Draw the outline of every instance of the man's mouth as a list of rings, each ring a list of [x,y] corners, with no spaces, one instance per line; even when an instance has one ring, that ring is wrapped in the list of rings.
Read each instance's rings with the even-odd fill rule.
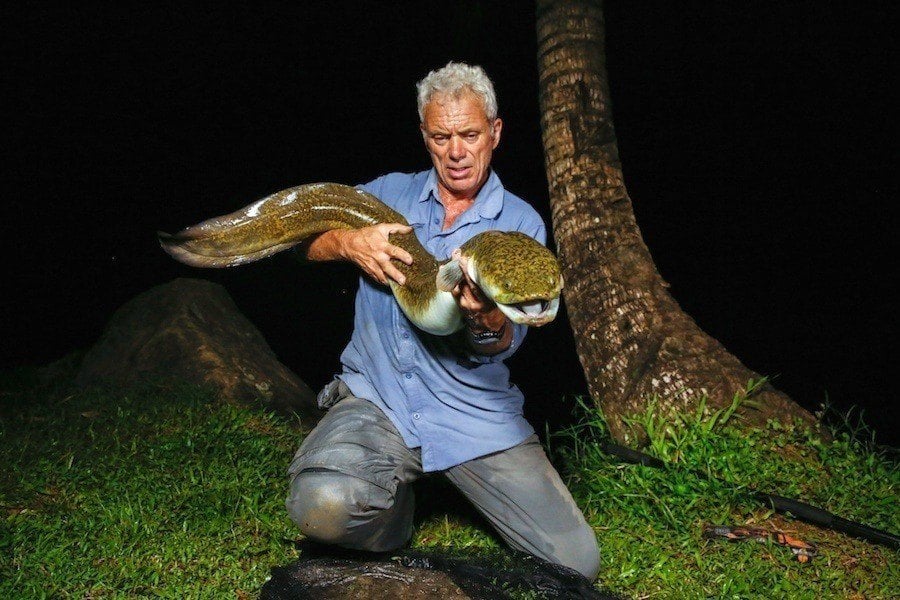
[[[471,167],[448,167],[448,170],[453,178],[461,178],[467,175]]]

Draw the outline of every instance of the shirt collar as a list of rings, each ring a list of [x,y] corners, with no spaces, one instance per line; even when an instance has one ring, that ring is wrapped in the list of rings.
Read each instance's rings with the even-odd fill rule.
[[[491,169],[489,176],[476,196],[474,208],[479,216],[483,218],[495,218],[501,211],[503,204],[503,186],[495,171]],[[435,201],[439,201],[438,188],[438,181],[435,168],[431,168],[418,200],[419,205],[426,203],[433,196]],[[423,222],[427,217],[427,213],[421,205],[413,217],[419,222]]]

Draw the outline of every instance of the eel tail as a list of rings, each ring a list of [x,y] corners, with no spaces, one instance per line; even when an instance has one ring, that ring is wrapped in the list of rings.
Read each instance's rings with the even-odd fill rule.
[[[402,218],[372,196],[348,186],[330,183],[322,183],[297,186],[274,193],[235,212],[209,219],[172,235],[161,232],[157,234],[161,246],[171,256],[180,262],[194,267],[217,268],[235,266],[263,259],[296,245],[311,235],[338,228],[349,229]]]
[[[263,259],[294,246],[300,242],[278,244],[255,251],[247,252],[236,251],[230,254],[226,251],[218,251],[214,254],[207,254],[201,237],[189,237],[183,232],[173,235],[158,230],[157,234],[159,242],[164,251],[177,261],[190,266],[205,268],[221,268],[241,265]]]

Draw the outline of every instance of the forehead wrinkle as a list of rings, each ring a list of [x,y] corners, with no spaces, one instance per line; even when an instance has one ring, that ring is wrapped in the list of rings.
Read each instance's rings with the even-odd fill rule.
[[[426,127],[431,128],[430,120],[434,125],[439,127],[447,124],[451,121],[457,123],[463,122],[463,125],[457,125],[458,129],[467,123],[471,123],[473,127],[478,127],[482,128],[489,123],[485,113],[483,103],[480,98],[470,92],[456,95],[435,94],[425,108],[425,121]]]
[[[440,111],[439,115],[428,114],[433,111],[426,111],[426,129],[430,131],[448,132],[454,132],[458,133],[472,131],[483,131],[487,124],[486,119],[480,111],[473,116],[471,109],[464,109],[460,107],[456,107],[450,111]]]

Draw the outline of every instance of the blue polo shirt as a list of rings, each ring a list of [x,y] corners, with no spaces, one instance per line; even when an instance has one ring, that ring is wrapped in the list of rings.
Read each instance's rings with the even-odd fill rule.
[[[463,462],[517,445],[534,432],[523,416],[523,394],[509,380],[509,370],[502,361],[512,355],[524,341],[527,327],[515,324],[511,348],[491,358],[471,353],[465,345],[463,335],[435,336],[416,329],[401,311],[389,288],[362,276],[356,298],[353,336],[341,356],[343,371],[339,376],[356,396],[371,401],[381,409],[397,428],[409,448],[420,447],[424,472],[448,469]],[[441,230],[445,213],[438,197],[436,172],[432,170],[414,174],[392,173],[360,186],[406,217],[422,245],[440,261],[449,258],[451,252],[476,234],[487,230],[520,231],[546,244],[546,229],[540,217],[529,204],[505,190],[493,170],[469,209],[457,217],[450,229]]]

